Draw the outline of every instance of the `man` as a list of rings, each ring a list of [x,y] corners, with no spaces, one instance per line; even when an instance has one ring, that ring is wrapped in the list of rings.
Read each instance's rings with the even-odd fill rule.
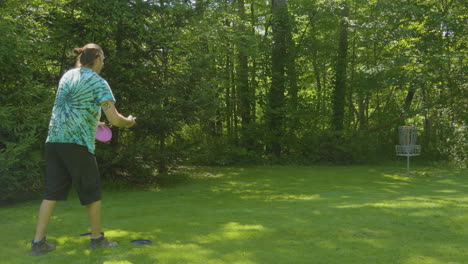
[[[102,48],[95,44],[90,43],[81,48],[73,49],[77,59],[77,68],[70,70],[64,74],[60,80],[49,126],[45,155],[46,160],[45,195],[40,207],[35,236],[31,244],[30,255],[37,256],[54,250],[55,246],[46,241],[45,232],[49,221],[58,200],[66,200],[71,184],[75,185],[81,204],[87,208],[91,229],[91,238],[90,249],[103,248],[117,246],[116,242],[108,241],[101,232],[101,194],[100,177],[95,157],[95,135],[100,118],[102,109],[110,123],[115,126],[129,128],[135,124],[134,116],[123,117],[115,107],[115,99],[108,84],[99,74],[103,68],[105,56]]]

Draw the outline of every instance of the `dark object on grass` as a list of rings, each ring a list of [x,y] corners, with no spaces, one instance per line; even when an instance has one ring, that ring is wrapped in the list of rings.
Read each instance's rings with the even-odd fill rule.
[[[82,236],[86,236],[91,237],[91,233],[89,232],[90,233],[86,233],[79,235]],[[104,236],[104,234],[102,231],[101,234],[102,235]]]
[[[131,243],[135,245],[148,245],[152,244],[152,241],[150,240],[140,239],[136,239],[138,240],[133,240],[129,243]]]

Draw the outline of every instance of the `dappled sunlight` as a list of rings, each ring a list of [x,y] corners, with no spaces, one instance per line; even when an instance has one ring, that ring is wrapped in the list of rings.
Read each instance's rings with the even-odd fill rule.
[[[413,211],[409,213],[408,212],[408,216],[421,217],[443,217],[445,216],[440,213],[440,210],[420,210],[416,211]]]
[[[338,244],[337,243],[330,240],[322,240],[315,243],[317,247],[328,249],[333,249],[338,248]]]
[[[302,194],[281,194],[277,195],[273,195],[266,197],[265,201],[305,201],[320,200],[322,199],[319,194],[308,195]]]
[[[425,208],[425,207],[433,205],[435,206],[444,205],[448,205],[461,206],[461,204],[451,200],[450,197],[427,197],[421,196],[415,197],[409,196],[411,197],[403,197],[399,199],[397,200],[399,200],[410,203],[415,203],[421,205],[422,205],[421,208]]]
[[[468,207],[468,196],[465,194],[464,193],[464,197],[450,198],[448,198],[446,199],[454,202],[458,204],[460,205],[458,206],[464,207]]]
[[[89,237],[72,236],[68,235],[61,236],[47,236],[47,240],[53,244],[57,245],[57,251],[67,256],[84,255],[89,255],[87,248],[89,245]]]
[[[347,208],[361,208],[365,207],[386,208],[398,208],[402,209],[407,208],[412,209],[429,208],[429,209],[445,207],[447,205],[451,205],[455,206],[464,207],[464,205],[459,202],[448,200],[444,200],[440,198],[434,199],[429,198],[425,197],[404,197],[399,199],[382,201],[372,203],[352,204],[347,204],[334,206],[334,208],[338,208],[342,209]]]
[[[224,192],[241,195],[244,199],[255,198],[263,197],[273,193],[273,191],[269,189],[265,189],[269,185],[265,183],[249,182],[250,183],[242,182],[238,182],[230,181],[221,186],[218,186],[211,188],[211,191],[215,193],[224,193]]]
[[[56,237],[55,240],[60,244],[65,244],[70,242],[74,242],[78,239],[75,237],[67,236],[64,236],[60,237]]]
[[[109,230],[104,233],[106,233],[106,237],[128,237],[137,234],[134,232],[130,232],[126,230],[112,229],[114,230]]]
[[[263,226],[259,225],[243,225],[239,223],[235,222],[231,222],[223,226],[224,231],[225,230],[232,230],[236,231],[241,230],[252,230],[261,231],[266,229]]]
[[[459,262],[450,262],[442,261],[434,257],[427,256],[421,255],[413,255],[415,256],[410,256],[406,259],[401,262],[403,264],[415,264],[417,263],[426,264],[463,264]]]
[[[160,243],[159,246],[158,252],[152,257],[164,263],[200,263],[200,260],[206,259],[210,259],[210,255],[216,253],[212,250],[204,248],[199,245],[191,243],[186,244],[180,243]]]
[[[63,222],[63,217],[62,217],[59,215],[52,215],[50,219],[51,223],[52,222],[58,223]],[[57,211],[59,211],[58,209]]]
[[[201,172],[190,176],[194,177],[192,178],[201,179],[208,179],[212,178],[214,179],[219,178],[223,178],[229,176],[227,175],[229,174],[222,173],[217,173],[205,172]],[[238,173],[233,173],[235,174],[230,174],[229,175],[234,176],[240,174]]]
[[[67,255],[74,255],[78,253],[78,250],[74,249],[75,250],[70,250],[65,253]]]
[[[178,241],[174,243],[160,243],[158,246],[163,249],[174,249],[182,251],[191,251],[191,250],[195,251],[196,250],[201,251],[202,247],[200,245],[193,243],[187,243],[185,244],[179,241]],[[205,251],[208,252],[208,250]]]
[[[460,192],[455,190],[451,190],[445,189],[447,190],[438,190],[433,192],[440,193],[456,193]]]
[[[161,190],[161,186],[157,185],[153,186],[149,186],[145,189],[148,191],[153,192],[160,192]]]
[[[459,183],[453,179],[443,179],[435,181],[440,184],[447,185],[453,185],[459,187],[468,188],[468,185],[464,185]]]
[[[231,222],[224,225],[217,231],[206,235],[196,236],[193,240],[201,244],[220,242],[228,240],[238,240],[249,239],[260,235],[261,232],[265,232],[267,230],[264,226],[260,225],[245,225],[235,222]]]
[[[417,202],[413,201],[405,201],[398,200],[390,202],[385,202],[371,203],[370,206],[378,208],[411,208],[415,209],[422,208],[440,208],[444,206],[440,204],[440,203],[428,201],[421,201]]]
[[[225,252],[221,252],[192,243],[183,243],[178,242],[174,243],[160,243],[157,253],[151,254],[150,258],[154,259],[154,263],[175,263],[206,264],[210,263],[223,264],[257,264],[258,262],[254,261],[255,255],[250,252],[243,250],[236,250]]]
[[[405,186],[410,186],[411,183],[407,182],[397,181],[393,182],[383,181],[376,181],[373,183],[384,185],[386,185],[387,188],[399,188]]]
[[[435,203],[425,203],[403,202],[379,202],[377,203],[371,203],[357,204],[345,205],[335,206],[335,208],[359,208],[366,207],[387,208],[415,208],[413,209],[420,208],[432,208],[441,207],[443,206]]]
[[[414,178],[406,176],[397,175],[393,174],[389,174],[383,173],[382,176],[386,178],[389,178],[395,180],[406,182],[411,182],[415,180]]]
[[[284,186],[280,188],[273,186],[267,179],[261,182],[257,181],[253,182],[242,182],[230,181],[225,184],[226,185],[213,187],[212,186],[211,191],[215,193],[223,193],[225,192],[238,195],[242,199],[247,200],[252,199],[259,200],[267,202],[278,202],[311,201],[315,201],[323,199],[319,194],[305,194],[285,193],[281,190],[288,190],[288,188]],[[289,191],[294,191],[294,188],[289,188]]]
[[[118,239],[123,239],[123,238],[127,240],[140,239],[144,238],[145,239],[155,239],[155,233],[159,232],[161,230],[159,229],[155,229],[151,232],[136,232],[127,230],[117,229],[113,229],[105,232],[106,236],[106,237]]]
[[[254,195],[241,195],[240,198],[245,200],[256,199],[254,200],[259,200],[267,202],[284,202],[305,201],[317,201],[323,199],[317,194],[312,195],[298,194],[275,194],[269,195],[265,193],[259,192],[262,194]]]
[[[349,240],[349,242],[354,243],[363,243],[370,247],[374,248],[375,249],[387,249],[389,245],[388,244],[386,239],[378,238],[371,238],[361,237],[353,240]]]
[[[189,173],[191,178],[198,179],[211,179],[226,178],[238,176],[245,172],[245,168],[226,168],[206,167],[181,167],[180,169],[182,172]]]

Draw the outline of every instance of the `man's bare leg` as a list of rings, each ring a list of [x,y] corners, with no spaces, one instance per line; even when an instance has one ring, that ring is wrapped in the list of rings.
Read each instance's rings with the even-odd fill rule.
[[[89,249],[94,250],[94,249],[103,248],[113,247],[118,245],[118,243],[109,241],[104,236],[101,232],[101,202],[100,200],[87,205],[87,209],[90,221],[91,231],[91,243]]]
[[[89,218],[91,229],[91,236],[92,238],[96,238],[100,236],[101,234],[101,204],[102,206],[101,200],[92,203],[86,206]]]
[[[36,230],[34,240],[37,241],[44,239],[46,230],[50,219],[56,205],[57,201],[47,200],[43,200],[40,207],[39,212]]]

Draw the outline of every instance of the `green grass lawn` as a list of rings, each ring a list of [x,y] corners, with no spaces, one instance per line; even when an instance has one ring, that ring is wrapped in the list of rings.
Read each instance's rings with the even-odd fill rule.
[[[140,264],[144,263],[255,264],[291,263],[324,264],[395,264],[457,264],[468,263],[468,170],[412,167],[414,175],[410,177],[401,176],[405,168],[357,166],[353,167],[267,167],[245,168],[192,168],[162,180],[163,188],[150,190],[105,191],[103,203],[103,228],[109,238],[120,243],[118,247],[94,251],[87,250],[89,238],[78,236],[89,231],[85,209],[80,206],[75,194],[71,195],[68,201],[59,203],[49,226],[48,239],[58,246],[56,251],[40,257],[28,257],[29,243],[33,236],[39,200],[0,208],[0,263],[67,263]],[[128,242],[137,238],[151,239],[154,244],[147,246],[134,246]]]

